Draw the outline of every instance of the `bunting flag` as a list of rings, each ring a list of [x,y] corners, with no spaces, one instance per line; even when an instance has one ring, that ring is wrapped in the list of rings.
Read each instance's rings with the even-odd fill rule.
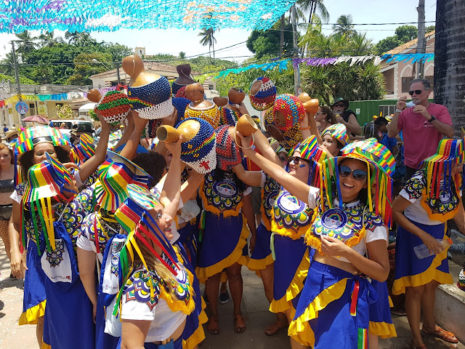
[[[363,64],[370,61],[375,65],[379,65],[383,61],[389,63],[406,62],[404,63],[428,62],[434,59],[434,53],[410,53],[408,54],[387,54],[380,56],[369,55],[365,56],[351,56],[329,57],[319,57],[297,58],[292,59],[292,65],[295,68],[304,63],[309,66],[321,66],[336,65],[342,63],[349,63],[351,67],[356,64]],[[220,78],[225,77],[231,73],[236,74],[253,69],[259,69],[266,71],[279,67],[279,71],[287,70],[290,59],[287,59],[259,64],[253,64],[245,66],[221,71],[215,78]]]
[[[111,31],[122,29],[134,29],[138,30],[151,28],[164,29],[172,28],[183,29],[234,28],[268,30],[297,0],[269,0],[265,2],[258,0],[103,0],[88,1],[84,0],[67,1],[63,0],[36,1],[19,0],[17,1],[0,1],[0,32],[13,33],[20,33],[26,30],[38,30],[50,32],[57,29],[70,32]]]

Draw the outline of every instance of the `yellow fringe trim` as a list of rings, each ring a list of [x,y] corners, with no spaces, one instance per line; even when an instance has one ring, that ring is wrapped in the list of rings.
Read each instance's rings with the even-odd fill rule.
[[[42,344],[40,348],[41,349],[51,349],[51,345],[49,344],[45,344],[47,343],[42,342]]]
[[[200,343],[204,341],[205,337],[205,333],[204,330],[203,325],[208,322],[208,317],[205,311],[207,305],[206,304],[202,296],[201,299],[201,306],[202,310],[198,317],[199,319],[199,326],[194,332],[187,340],[183,340],[183,349],[193,349],[197,347]]]
[[[395,327],[392,323],[380,322],[374,322],[370,321],[369,324],[369,332],[372,334],[384,339],[397,337],[397,333]]]
[[[424,209],[428,215],[428,217],[432,220],[440,221],[441,222],[445,223],[449,220],[453,218],[456,214],[459,208],[459,204],[458,203],[454,210],[446,213],[433,213],[431,209],[426,202],[429,196],[426,192],[426,187],[423,191],[423,199],[420,201],[421,205]],[[459,201],[461,200],[460,192],[456,191],[456,194]]]
[[[209,212],[219,216],[228,217],[233,216],[237,216],[241,213],[241,209],[243,204],[243,200],[240,201],[233,209],[222,211],[217,208],[217,207],[210,204],[205,194],[204,188],[205,184],[205,180],[204,180],[200,189],[199,192],[203,205],[204,209]]]
[[[307,321],[318,318],[318,312],[324,309],[330,303],[340,298],[345,291],[348,279],[344,278],[322,291],[307,307],[304,313],[289,323],[288,335],[301,344],[308,346],[313,347],[315,342],[314,333]]]
[[[204,283],[208,278],[212,276],[222,272],[226,268],[230,267],[232,265],[237,262],[242,264],[244,261],[242,254],[243,247],[247,244],[247,238],[249,234],[249,230],[244,219],[241,234],[238,242],[235,248],[229,256],[213,265],[206,267],[196,267],[196,273],[198,278],[200,282]]]
[[[189,270],[185,269],[188,277],[189,283],[189,288],[190,298],[186,304],[183,300],[177,299],[170,293],[166,291],[164,287],[160,287],[160,297],[164,299],[168,305],[170,309],[174,312],[180,311],[188,316],[193,311],[195,307],[193,285],[194,276]]]
[[[453,283],[453,279],[450,273],[445,273],[436,269],[442,262],[447,257],[447,253],[448,249],[444,249],[440,254],[436,255],[431,264],[429,268],[422,273],[414,275],[408,275],[394,281],[392,291],[393,295],[399,295],[405,293],[405,288],[410,287],[418,287],[429,283],[434,280],[442,284],[449,284]]]
[[[302,291],[306,277],[307,277],[310,264],[309,253],[308,249],[307,249],[299,265],[289,286],[286,291],[285,295],[281,299],[277,300],[273,299],[270,305],[269,310],[274,313],[284,312],[289,309],[295,310],[292,304],[292,300]]]
[[[395,307],[394,306],[393,302],[390,296],[388,296],[389,306],[391,308]]]
[[[26,311],[22,313],[19,319],[19,325],[33,324],[37,324],[39,318],[44,316],[45,312],[46,304],[46,299],[38,304],[26,310]]]
[[[268,256],[262,259],[255,259],[249,258],[249,262],[247,265],[248,269],[255,271],[262,270],[266,269],[266,267],[274,262],[271,252]]]

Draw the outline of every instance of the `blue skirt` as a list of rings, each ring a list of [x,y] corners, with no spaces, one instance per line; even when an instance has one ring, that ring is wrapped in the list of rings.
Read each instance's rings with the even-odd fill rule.
[[[368,344],[367,332],[369,324],[369,304],[376,301],[376,292],[366,278],[359,277],[335,267],[312,261],[304,287],[299,298],[295,316],[289,327],[289,335],[298,342],[316,349],[323,348],[365,348]]]
[[[395,278],[393,286],[393,294],[397,295],[405,293],[405,287],[418,287],[429,283],[434,280],[442,284],[449,284],[453,282],[452,276],[450,275],[447,257],[447,249],[436,255],[432,255],[422,259],[417,258],[413,247],[424,244],[420,238],[399,226],[397,231],[396,248],[396,259]],[[445,224],[431,225],[426,225],[411,221],[415,225],[432,236],[437,239],[444,239],[445,233]]]
[[[242,213],[237,216],[224,217],[216,215],[207,211],[205,214],[205,227],[202,240],[198,252],[198,263],[196,269],[196,274],[201,282],[205,282],[208,278],[221,272],[235,263],[247,264],[247,260],[243,255],[243,249],[247,242],[249,231],[243,220]]]
[[[45,280],[45,275],[41,267],[41,263],[36,244],[33,240],[29,240],[27,248],[26,263],[28,269],[25,271],[24,291],[23,300],[23,311],[19,320],[19,325],[28,324],[36,324],[39,318],[44,316],[46,305],[46,296],[44,284]]]
[[[248,265],[247,265],[249,269],[254,271],[261,270],[265,269],[266,267],[274,262],[272,256],[270,245],[271,232],[265,228],[265,226],[261,223],[257,229],[256,236],[255,247],[249,259]]]
[[[372,279],[371,283],[373,287],[376,291],[377,297],[377,301],[369,305],[369,332],[374,335],[378,336],[382,338],[387,338],[396,337],[397,335],[391,316],[388,290],[386,282],[380,282]]]
[[[198,228],[196,224],[188,222],[183,228],[179,229],[180,239],[181,243],[182,243],[187,254],[188,259],[193,268],[195,269],[197,262],[197,250],[198,246],[197,239]]]
[[[282,312],[293,308],[292,301],[298,296],[302,289],[307,275],[309,265],[308,248],[305,243],[303,238],[296,240],[283,236],[275,234],[273,240],[275,255],[274,270],[273,299],[270,305],[270,311],[275,313]]]

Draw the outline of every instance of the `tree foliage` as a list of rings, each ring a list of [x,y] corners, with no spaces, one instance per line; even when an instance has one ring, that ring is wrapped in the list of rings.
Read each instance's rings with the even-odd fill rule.
[[[120,62],[123,57],[131,54],[132,50],[123,45],[103,42],[98,42],[87,33],[65,33],[65,39],[54,37],[53,33],[45,33],[33,38],[30,33],[26,31],[16,35],[19,41],[15,42],[20,77],[27,77],[38,84],[67,84],[72,83],[87,84],[91,83],[90,75],[114,68],[114,63]],[[0,73],[10,76],[14,76],[14,61],[11,51],[0,64]],[[95,55],[86,61],[84,55]]]
[[[280,34],[279,21],[270,29],[265,31],[261,30],[254,30],[248,38],[246,44],[248,49],[255,54],[255,59],[260,59],[266,56],[278,57],[280,54]],[[283,32],[284,32],[283,53],[283,57],[288,57],[293,55],[293,48],[292,25],[287,21],[285,21]]]
[[[412,25],[403,25],[396,28],[394,36],[390,36],[383,39],[378,42],[375,47],[376,51],[376,54],[380,55],[390,50],[407,42],[417,38],[417,27]],[[430,31],[434,30],[434,26],[430,26],[426,28],[426,33],[430,32]]]

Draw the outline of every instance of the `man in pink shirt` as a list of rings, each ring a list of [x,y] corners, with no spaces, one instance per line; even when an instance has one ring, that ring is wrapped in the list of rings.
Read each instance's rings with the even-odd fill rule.
[[[431,91],[430,83],[426,80],[420,79],[416,79],[411,82],[409,92],[412,97],[412,101],[416,106],[406,108],[406,97],[401,97],[396,106],[396,112],[388,128],[388,137],[394,137],[401,131],[403,132],[404,148],[404,160],[407,170],[407,178],[410,178],[413,174],[420,166],[423,160],[436,152],[439,142],[443,137],[452,138],[454,134],[451,117],[446,107],[438,104],[430,103],[428,97]]]

